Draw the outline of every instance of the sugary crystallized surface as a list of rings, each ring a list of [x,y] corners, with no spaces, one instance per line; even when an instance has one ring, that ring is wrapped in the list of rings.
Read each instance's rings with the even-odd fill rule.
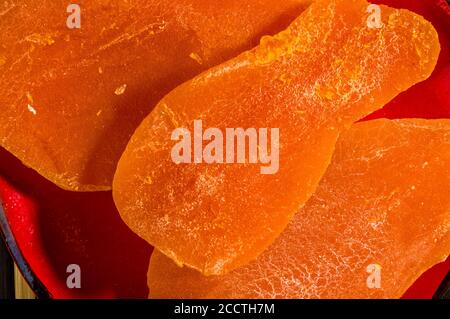
[[[357,124],[340,137],[332,162],[316,192],[304,208],[297,213],[288,227],[272,246],[254,262],[227,275],[206,277],[193,270],[178,267],[168,258],[156,251],[152,256],[148,277],[151,297],[158,298],[399,298],[421,274],[435,264],[446,259],[450,252],[450,120],[376,120]],[[366,282],[370,274],[366,270],[371,265],[380,269],[380,289],[369,289]]]
[[[55,0],[12,0],[0,2],[0,104],[2,108],[0,118],[0,145],[45,177],[65,189],[80,191],[89,191],[110,189],[117,162],[136,127],[164,95],[180,84],[203,71],[255,46],[263,34],[273,34],[283,29],[309,4],[311,0],[229,0],[225,1],[181,0],[174,1],[118,0],[83,1],[80,5],[81,29],[69,29],[65,22],[71,14],[66,12],[71,1]]]
[[[137,129],[120,160],[113,184],[114,199],[123,219],[132,230],[179,264],[183,264],[208,275],[225,273],[253,260],[272,243],[285,228],[293,216],[311,196],[330,161],[338,134],[356,121],[384,105],[399,93],[429,76],[434,68],[440,50],[437,34],[432,25],[421,17],[408,11],[381,6],[382,28],[368,28],[368,2],[361,0],[315,1],[288,29],[273,37],[264,37],[258,47],[204,73],[180,86],[165,97]],[[280,168],[275,175],[262,175],[259,164],[177,164],[171,160],[171,149],[174,143],[170,138],[173,130],[182,127],[192,130],[193,120],[203,120],[203,128],[217,128],[224,132],[226,128],[280,128]]]

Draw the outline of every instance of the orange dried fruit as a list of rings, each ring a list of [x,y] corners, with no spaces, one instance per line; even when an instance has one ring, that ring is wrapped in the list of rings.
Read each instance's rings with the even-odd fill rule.
[[[148,276],[151,297],[158,298],[399,298],[423,272],[445,259],[450,253],[450,120],[376,120],[357,124],[339,138],[333,159],[316,192],[303,209],[298,212],[290,224],[273,245],[252,263],[223,276],[204,276],[188,267],[180,268],[171,260],[156,250],[152,256]],[[379,279],[380,288],[375,288]]]
[[[382,27],[378,29],[368,27],[368,2],[361,0],[315,1],[288,29],[273,37],[264,37],[258,47],[204,73],[174,90],[163,99],[137,129],[119,162],[113,184],[114,199],[123,219],[132,230],[179,264],[188,266],[208,275],[224,274],[253,260],[271,244],[285,228],[294,214],[311,196],[330,161],[338,135],[355,121],[381,107],[398,94],[417,82],[426,79],[434,68],[440,49],[437,34],[432,25],[421,17],[408,11],[381,6]],[[245,164],[202,163],[184,164],[173,160],[171,134],[178,129],[191,130],[197,119],[205,127],[225,132],[227,128],[259,129],[264,128],[279,129],[279,165],[277,174],[261,174],[261,165],[251,164],[251,155],[245,158]]]
[[[0,145],[48,179],[65,189],[79,191],[110,190],[117,162],[136,127],[164,95],[180,84],[203,71],[255,46],[261,35],[275,33],[283,29],[309,4],[311,0],[234,0],[220,1],[186,0],[175,1],[117,0],[91,1],[81,4],[79,11],[67,1],[10,0],[0,2],[0,104],[2,108],[0,119]],[[81,29],[71,29],[65,24],[68,17],[70,28],[75,26],[80,12]]]

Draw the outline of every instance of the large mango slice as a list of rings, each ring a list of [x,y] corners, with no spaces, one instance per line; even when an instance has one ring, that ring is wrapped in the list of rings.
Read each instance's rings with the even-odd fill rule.
[[[315,1],[288,29],[273,37],[264,37],[258,47],[204,73],[180,86],[165,97],[137,129],[120,160],[113,184],[114,199],[123,219],[135,232],[177,263],[191,267],[207,275],[224,274],[253,260],[271,244],[285,228],[293,216],[306,202],[314,192],[329,163],[339,134],[354,122],[384,105],[399,93],[429,76],[434,68],[440,49],[437,34],[431,24],[419,16],[408,11],[381,6],[381,23],[378,28],[372,26],[369,3],[363,0]],[[279,169],[273,174],[262,174],[260,165],[252,164],[251,155],[246,157],[242,164],[207,163],[183,164],[172,159],[174,143],[171,138],[174,131],[181,128],[192,131],[196,121],[202,121],[203,128],[214,128],[224,133],[227,128],[261,129],[274,128],[279,130],[279,141],[268,147],[279,149]]]
[[[421,274],[434,265],[446,259],[450,252],[450,120],[377,120],[358,124],[340,137],[332,162],[313,197],[296,215],[288,227],[272,246],[254,262],[227,275],[206,277],[191,269],[179,267],[160,252],[155,251],[152,256],[148,276],[151,297],[158,298],[399,298]]]

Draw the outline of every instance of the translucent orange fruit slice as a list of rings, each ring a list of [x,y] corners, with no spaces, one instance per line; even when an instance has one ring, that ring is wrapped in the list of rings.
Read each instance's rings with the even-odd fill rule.
[[[380,6],[380,28],[370,25],[369,3],[362,0],[315,1],[288,29],[273,37],[264,37],[258,47],[204,73],[180,86],[165,97],[137,129],[120,160],[113,184],[114,199],[124,221],[138,234],[180,265],[187,265],[207,275],[222,274],[252,261],[277,238],[295,214],[314,192],[330,161],[339,133],[357,120],[377,109],[415,83],[427,78],[434,68],[440,49],[437,34],[430,23],[409,11]],[[279,136],[270,143],[258,145],[259,157],[254,165],[255,143],[249,142],[246,149],[248,153],[242,161],[231,151],[232,164],[228,164],[228,147],[210,164],[193,155],[202,142],[202,136],[194,131],[199,122],[206,131],[209,127],[225,134],[228,128],[250,129],[254,132],[263,128],[278,130]],[[179,153],[196,163],[187,164],[173,159],[174,141],[170,138],[179,129],[201,138],[197,143],[188,142],[190,151]],[[270,174],[262,172],[268,148],[278,150],[279,166]],[[212,143],[224,144],[221,138],[203,135],[204,153]],[[244,145],[236,140],[229,145]]]
[[[110,190],[116,165],[132,133],[162,97],[180,84],[205,70],[255,46],[262,35],[281,31],[309,4],[311,0],[229,0],[225,1],[181,0],[174,1],[120,0],[85,1],[78,6],[62,0],[11,0],[0,2],[0,137],[0,145],[48,179],[65,189],[79,191]]]
[[[376,120],[357,124],[340,137],[331,163],[316,192],[303,209],[298,212],[288,227],[270,248],[251,264],[223,276],[206,277],[191,269],[178,267],[174,262],[156,250],[152,256],[148,276],[151,297],[160,298],[399,298],[421,274],[434,265],[446,259],[450,252],[450,120]]]

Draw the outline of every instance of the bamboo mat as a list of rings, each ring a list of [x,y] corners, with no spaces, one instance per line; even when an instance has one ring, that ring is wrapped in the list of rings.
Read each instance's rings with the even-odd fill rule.
[[[35,299],[35,296],[33,292],[21,274],[17,267],[18,266],[14,266],[14,278],[15,298],[18,299]]]
[[[14,264],[12,259],[6,247],[3,242],[2,238],[0,238],[0,299],[35,299],[35,296],[18,269]]]

